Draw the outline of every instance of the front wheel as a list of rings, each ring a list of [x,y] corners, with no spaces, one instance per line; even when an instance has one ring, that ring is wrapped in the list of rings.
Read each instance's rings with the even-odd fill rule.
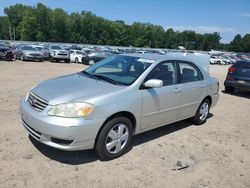
[[[79,63],[79,59],[77,58],[75,58],[75,63],[78,64]]]
[[[116,117],[112,119],[105,124],[98,137],[95,148],[97,153],[102,159],[106,160],[110,160],[118,157],[124,154],[127,150],[131,142],[133,133],[133,127],[131,122],[128,118],[120,116],[121,117]]]
[[[204,99],[206,100],[203,100],[196,112],[195,116],[193,118],[193,123],[196,125],[200,125],[205,123],[209,113],[210,107],[210,103],[208,99]]]
[[[93,60],[89,60],[88,63],[90,66],[95,64],[95,61]]]
[[[23,53],[20,58],[21,61],[24,61],[25,59]]]

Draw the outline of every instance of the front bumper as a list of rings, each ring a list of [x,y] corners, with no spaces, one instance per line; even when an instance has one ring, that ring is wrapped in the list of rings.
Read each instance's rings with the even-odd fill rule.
[[[227,86],[239,89],[250,91],[250,81],[243,81],[237,80],[239,81],[235,80],[226,80],[224,83],[225,86]]]
[[[0,55],[0,59],[3,60],[13,60],[14,56],[12,52],[8,52],[4,55]]]
[[[35,56],[29,55],[25,55],[24,59],[27,60],[43,60],[43,56]]]
[[[50,54],[51,57],[55,59],[68,60],[70,59],[69,55],[64,55],[54,54]]]
[[[56,117],[47,115],[48,105],[41,113],[35,110],[27,103],[25,99],[23,99],[20,104],[20,110],[22,122],[23,125],[32,137],[40,142],[50,146],[58,149],[71,151],[76,150],[91,149],[94,147],[95,139],[99,130],[105,119],[100,119],[86,120],[82,118],[68,118]]]

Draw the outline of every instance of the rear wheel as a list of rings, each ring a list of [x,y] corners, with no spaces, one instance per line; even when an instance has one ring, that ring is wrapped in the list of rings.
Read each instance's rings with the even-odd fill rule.
[[[79,64],[77,63],[79,63],[79,59],[77,58],[75,58],[75,63]]]
[[[193,123],[196,125],[200,125],[204,123],[205,123],[209,113],[210,107],[210,103],[208,99],[204,99],[206,100],[203,100],[196,112],[195,116],[193,118]]]
[[[128,118],[121,116],[120,117],[116,117],[107,122],[104,127],[101,131],[98,137],[95,148],[97,153],[102,159],[106,160],[110,160],[118,157],[124,154],[127,150],[131,142],[133,133],[133,127],[131,122]]]
[[[234,92],[235,88],[231,86],[225,86],[225,92],[230,93]]]

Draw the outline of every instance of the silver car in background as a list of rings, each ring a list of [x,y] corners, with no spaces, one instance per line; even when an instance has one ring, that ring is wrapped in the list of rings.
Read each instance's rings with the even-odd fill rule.
[[[24,46],[19,46],[16,51],[15,54],[16,52],[16,59],[19,59],[23,61],[30,60],[38,61],[42,61],[44,60],[43,53],[36,48],[31,46],[26,45]]]
[[[128,54],[113,56],[105,59],[81,72],[52,79],[43,82],[34,87],[24,99],[20,102],[22,124],[31,136],[40,142],[55,148],[66,150],[81,150],[94,148],[102,159],[112,159],[120,156],[126,152],[131,142],[132,136],[155,128],[185,119],[191,118],[195,124],[199,125],[205,123],[209,113],[210,107],[215,105],[219,99],[218,88],[218,80],[210,76],[199,64],[199,58],[191,54],[175,53],[164,55],[136,54]],[[209,64],[209,57],[206,62]]]

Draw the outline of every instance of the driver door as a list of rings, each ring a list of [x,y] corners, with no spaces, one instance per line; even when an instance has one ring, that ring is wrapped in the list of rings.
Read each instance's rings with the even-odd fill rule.
[[[165,61],[160,63],[151,71],[147,77],[144,82],[151,79],[158,79],[163,81],[163,87],[159,88],[147,88],[142,90],[143,96],[141,129],[149,129],[161,126],[173,122],[177,119],[178,112],[180,104],[181,94],[181,85],[177,83],[177,64],[173,61]]]

